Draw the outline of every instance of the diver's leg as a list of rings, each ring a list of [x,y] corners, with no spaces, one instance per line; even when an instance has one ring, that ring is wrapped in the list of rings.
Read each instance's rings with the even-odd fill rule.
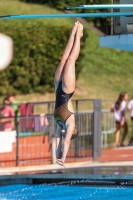
[[[116,126],[115,139],[115,147],[117,148],[119,144],[120,133],[120,129],[121,127],[120,122],[116,122]]]
[[[124,133],[123,133],[121,141],[120,146],[124,146],[123,143],[125,139],[125,138],[127,135],[128,129],[128,125],[126,121],[123,127],[124,129]]]
[[[76,80],[74,79],[76,79],[75,74],[75,63],[78,57],[80,50],[80,38],[82,37],[83,33],[83,28],[82,24],[79,23],[78,26],[77,31],[75,37],[74,44],[71,52],[66,62],[65,66],[63,70],[62,79],[62,85],[64,92],[69,93],[73,92],[75,89]]]
[[[57,87],[58,83],[61,79],[62,72],[65,65],[67,59],[72,49],[73,45],[76,32],[77,28],[79,22],[75,22],[75,23],[72,29],[71,34],[69,38],[68,42],[64,51],[62,58],[56,71],[55,74],[54,83],[55,81],[55,88]]]

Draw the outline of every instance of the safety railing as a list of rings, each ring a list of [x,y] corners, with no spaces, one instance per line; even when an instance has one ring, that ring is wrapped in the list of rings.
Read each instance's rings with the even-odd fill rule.
[[[54,163],[53,156],[55,153],[53,142],[55,137],[56,125],[52,111],[53,102],[48,104],[36,103],[35,102],[34,107],[36,106],[36,112],[44,111],[43,106],[48,106],[50,114],[43,114],[45,113],[37,114],[29,112],[28,104],[32,109],[31,103],[26,104],[25,116],[19,116],[16,125],[16,129],[13,131],[3,132],[5,131],[0,132],[3,134],[3,145],[3,151],[0,147],[0,167],[17,166],[37,165]],[[109,110],[102,110],[102,102],[99,98],[94,100],[84,100],[79,101],[75,100],[74,104],[76,112],[75,113],[76,123],[78,132],[76,138],[73,140],[71,140],[71,143],[67,157],[67,162],[77,160],[81,158],[85,158],[90,159],[97,160],[101,153],[101,148],[106,146],[106,140],[105,136],[113,131],[114,125],[113,116]],[[102,134],[104,139],[101,143]],[[39,111],[38,106],[40,105],[41,109]],[[88,107],[90,109],[85,109]],[[31,113],[31,115],[28,114]]]
[[[0,149],[0,167],[13,166],[22,166],[33,165],[48,164],[52,163],[52,144],[53,146],[52,139],[55,137],[56,127],[53,114],[43,117],[39,115],[33,116],[25,117],[21,116],[17,123],[16,130],[12,131],[5,131],[1,132],[2,136],[1,141],[4,145]],[[92,157],[92,125],[91,127],[93,113],[77,114],[76,117],[78,131],[76,139],[72,140],[68,154],[68,160],[76,158],[88,157]],[[47,118],[47,124],[41,124],[41,121],[46,120]],[[32,127],[27,128],[25,122],[29,126],[32,122]]]
[[[114,114],[109,111],[111,110],[107,109],[103,109],[105,110],[102,110],[102,131],[101,138],[102,144],[102,148],[107,148],[108,146],[108,138],[109,134],[114,134],[115,130],[116,130],[115,125]]]

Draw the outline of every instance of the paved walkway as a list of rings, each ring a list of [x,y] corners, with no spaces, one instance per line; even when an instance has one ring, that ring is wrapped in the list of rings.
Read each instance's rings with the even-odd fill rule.
[[[0,168],[0,175],[4,174],[7,175],[13,174],[17,172],[22,173],[20,172],[27,173],[33,172],[35,173],[41,171],[51,171],[53,172],[57,170],[65,169],[57,164],[51,164],[47,165],[43,165],[29,166],[12,167],[4,168]],[[133,165],[133,161],[114,162],[93,162],[85,161],[83,162],[78,162],[66,163],[65,165],[66,169],[73,169],[79,168],[90,167],[111,167],[115,166],[119,167],[119,166],[123,167],[128,166],[132,167]]]
[[[67,158],[66,161],[66,165],[65,163],[66,168],[75,168],[90,167],[94,167],[113,166],[133,166],[133,147],[121,147],[123,148],[119,148],[115,149],[116,148],[104,149],[102,151],[102,156],[98,158],[98,162],[93,162],[93,159],[88,157],[78,158],[72,157],[74,158]],[[33,162],[32,166],[17,166],[19,167],[11,166],[11,165],[6,167],[6,164],[3,168],[2,165],[0,169],[0,174],[12,174],[17,172],[21,173],[36,172],[47,170],[57,170],[62,168],[62,167],[56,164],[50,164],[50,162],[44,163],[44,158],[42,164],[43,165],[38,165],[42,163],[37,162],[36,165]]]
[[[102,151],[102,156],[97,160],[101,162],[105,162],[120,161],[133,161],[133,147],[122,147],[115,149],[116,148],[104,149]]]

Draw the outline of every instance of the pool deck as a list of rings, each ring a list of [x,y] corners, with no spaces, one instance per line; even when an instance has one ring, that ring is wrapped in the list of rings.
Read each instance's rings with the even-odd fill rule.
[[[89,168],[100,167],[105,167],[126,166],[126,167],[128,166],[133,167],[133,147],[123,147],[125,148],[120,148],[114,149],[116,148],[107,149],[103,149],[102,152],[102,156],[98,158],[98,160],[97,162],[93,162],[93,160],[89,158],[84,158],[76,159],[78,158],[70,159],[68,158],[67,157],[65,167],[66,165],[66,169],[71,169],[87,167]],[[48,164],[26,166],[22,166],[14,167],[16,166],[10,167],[1,167],[0,170],[0,175],[9,175],[15,173],[28,173],[32,172],[37,173],[47,171],[56,170],[60,170],[64,168],[62,167],[57,164],[52,164],[46,163]]]
[[[133,161],[133,146],[126,146],[124,147],[114,148],[102,149],[102,156],[98,158],[98,161],[103,162],[108,162],[121,161],[119,162],[126,161]]]
[[[133,186],[133,162],[130,161],[126,162],[111,162],[104,163],[96,162],[68,163],[66,164],[66,168],[64,168],[56,164],[48,165],[42,165],[40,170],[33,173],[29,172],[28,174],[24,173],[20,174],[11,174],[10,168],[8,172],[9,173],[10,171],[10,174],[2,175],[0,177],[0,185],[19,184],[59,184],[82,185],[86,185],[90,186],[94,185],[111,186]]]
[[[105,186],[133,186],[133,161],[113,162],[98,162],[86,161],[84,162],[78,162],[66,163],[66,168],[62,167],[57,164],[43,165],[19,167],[12,167],[0,169],[0,186],[4,185],[17,184],[55,184],[80,185],[85,185],[90,186],[94,185]]]
[[[65,168],[56,164],[51,164],[28,166],[8,167],[4,167],[0,168],[0,185],[19,184],[39,184],[43,183],[50,184],[56,183],[57,184],[68,184],[68,182],[74,184],[82,184],[90,186],[93,185],[101,185],[105,186],[107,185],[111,185],[128,186],[133,186],[133,147],[123,147],[125,148],[111,149],[102,149],[102,155],[97,162],[93,162],[90,158],[80,159],[80,161],[75,159],[70,160],[67,158],[65,166],[67,167]]]
[[[28,176],[32,175],[30,176],[40,176],[41,173],[43,178],[46,174],[50,174],[50,178],[54,174],[77,174],[75,175],[84,174],[89,175],[93,177],[94,175],[98,174],[109,175],[113,174],[114,175],[123,175],[121,174],[130,175],[132,178],[133,181],[133,163],[132,161],[118,162],[103,162],[105,163],[99,162],[89,162],[91,161],[88,162],[66,163],[65,168],[57,164],[43,165],[34,166],[18,167],[13,167],[7,168],[0,170],[0,178],[9,176],[10,178],[15,176],[15,177],[19,175],[23,177],[23,175]]]

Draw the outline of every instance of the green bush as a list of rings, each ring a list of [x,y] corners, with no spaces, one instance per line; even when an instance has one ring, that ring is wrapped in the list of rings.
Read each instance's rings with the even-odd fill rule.
[[[99,5],[101,4],[101,0],[77,0],[79,1],[75,0],[62,0],[64,1],[60,0],[19,0],[22,1],[29,3],[34,3],[43,4],[47,4],[61,10],[63,10],[68,6],[84,5],[90,5],[99,4]],[[102,0],[102,4],[111,4],[111,0]]]
[[[17,20],[12,21],[8,21],[4,20],[6,21],[1,21],[1,32],[8,35],[12,37],[14,41],[14,56],[11,65],[5,70],[0,72],[0,94],[4,95],[10,92],[21,93],[25,93],[40,92],[38,93],[52,92],[54,89],[53,84],[55,71],[59,63],[71,31],[71,27],[59,26],[44,26],[43,22],[34,20],[35,21],[27,20],[23,20],[18,22]],[[81,51],[76,67],[77,77],[79,74],[81,69],[80,62],[82,57],[83,59],[82,47],[81,47]],[[85,32],[82,41],[81,46],[85,44],[86,34]]]

